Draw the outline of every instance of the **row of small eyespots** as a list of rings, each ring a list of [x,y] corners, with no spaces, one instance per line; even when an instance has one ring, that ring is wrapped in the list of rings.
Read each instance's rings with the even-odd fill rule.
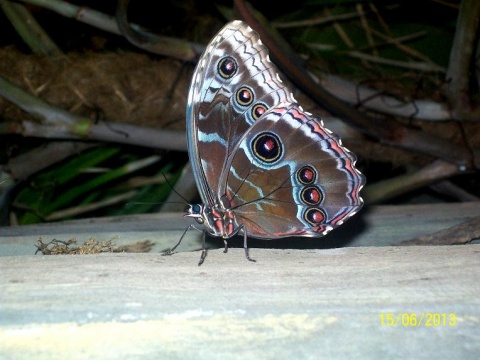
[[[217,68],[218,74],[224,79],[229,79],[233,77],[236,73],[238,69],[238,65],[235,59],[230,56],[226,56],[219,61]],[[254,91],[250,87],[246,86],[241,86],[236,92],[235,96],[235,100],[237,104],[243,107],[247,107],[253,104],[255,98]],[[255,121],[260,117],[266,112],[267,108],[265,104],[259,102],[259,103],[252,105],[251,116]]]
[[[323,194],[317,185],[313,185],[317,178],[317,172],[312,166],[307,165],[297,171],[297,180],[302,184],[306,186],[301,189],[300,198],[305,204],[311,206],[306,209],[303,214],[304,220],[314,226],[321,224],[325,221],[326,217],[324,211],[317,207],[323,200]]]

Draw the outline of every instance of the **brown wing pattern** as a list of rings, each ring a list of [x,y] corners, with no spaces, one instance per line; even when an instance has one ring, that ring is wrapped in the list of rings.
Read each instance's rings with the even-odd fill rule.
[[[340,225],[359,210],[364,205],[359,193],[365,182],[365,178],[355,167],[356,156],[343,147],[338,137],[324,128],[321,122],[294,104],[286,104],[272,109],[249,129],[230,158],[228,175],[222,180],[224,199],[234,210],[238,221],[246,226],[247,234],[257,237],[266,238],[297,235],[302,236],[321,236]]]

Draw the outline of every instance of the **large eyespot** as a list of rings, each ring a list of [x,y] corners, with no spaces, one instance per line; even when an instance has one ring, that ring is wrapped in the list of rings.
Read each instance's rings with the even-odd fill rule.
[[[318,205],[323,199],[323,195],[319,188],[316,186],[310,186],[305,188],[304,188],[301,193],[301,198],[303,202],[309,205]]]
[[[252,117],[254,120],[258,120],[267,110],[267,107],[262,103],[258,103],[254,105],[252,109]]]
[[[218,73],[222,78],[227,79],[228,79],[234,76],[238,68],[238,66],[234,58],[230,56],[229,56],[222,58],[219,62],[217,68]]]
[[[297,178],[300,183],[305,184],[311,184],[316,181],[317,174],[316,170],[312,167],[307,165],[303,167],[297,171]]]
[[[325,213],[321,210],[317,208],[308,208],[304,213],[304,219],[309,223],[314,226],[320,225],[321,224],[325,222],[326,217]]]
[[[236,95],[236,99],[238,104],[242,106],[247,106],[251,104],[253,102],[254,98],[253,92],[249,87],[243,86],[237,90]]]
[[[267,163],[272,163],[276,161],[281,157],[283,150],[282,144],[278,136],[270,132],[264,132],[256,136],[252,143],[252,149],[255,156],[260,160]]]

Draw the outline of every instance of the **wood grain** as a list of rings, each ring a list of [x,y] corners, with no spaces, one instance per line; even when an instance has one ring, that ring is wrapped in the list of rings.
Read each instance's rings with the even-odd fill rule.
[[[453,358],[474,359],[480,352],[478,325],[480,321],[480,245],[461,246],[363,247],[322,250],[251,250],[258,263],[247,262],[241,249],[231,249],[227,255],[220,250],[210,251],[203,266],[196,266],[199,254],[195,252],[181,253],[166,257],[155,254],[111,254],[79,256],[13,256],[0,258],[0,358],[31,359],[106,359],[123,358],[202,359],[341,358],[372,359],[397,358]],[[425,323],[417,327],[402,324],[402,319],[426,313],[455,315],[456,324],[430,327]],[[381,325],[380,315],[388,313],[401,320],[396,326]]]

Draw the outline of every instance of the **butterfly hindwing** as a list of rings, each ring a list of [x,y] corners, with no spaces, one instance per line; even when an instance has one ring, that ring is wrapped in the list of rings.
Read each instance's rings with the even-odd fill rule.
[[[234,210],[238,220],[246,226],[247,233],[256,237],[268,238],[286,236],[321,236],[341,224],[360,209],[363,203],[358,193],[366,180],[354,167],[356,157],[343,146],[337,136],[325,129],[320,121],[304,111],[296,104],[285,104],[272,109],[254,124],[244,136],[230,159],[225,185],[221,192],[225,194],[230,206]]]

